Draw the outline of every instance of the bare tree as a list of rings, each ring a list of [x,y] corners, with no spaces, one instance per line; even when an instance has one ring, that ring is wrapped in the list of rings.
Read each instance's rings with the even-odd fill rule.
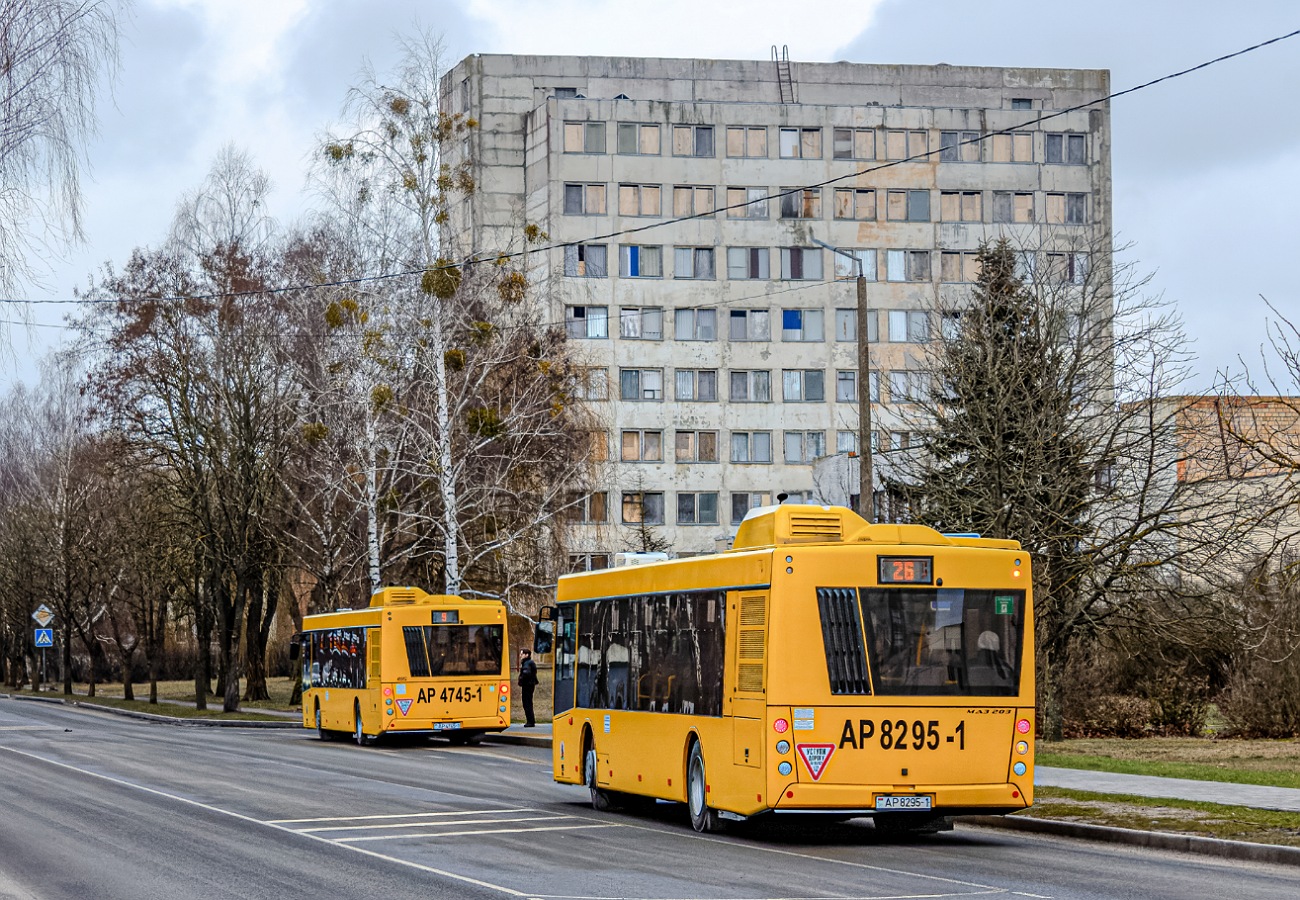
[[[95,106],[105,72],[113,73],[117,64],[119,22],[127,3],[110,0],[0,0],[0,291],[11,296],[19,283],[38,274],[31,260],[53,246],[81,238],[81,174],[85,164],[85,145],[96,129]]]
[[[1223,626],[1216,592],[1239,567],[1244,537],[1260,527],[1267,514],[1210,479],[1187,477],[1187,450],[1181,426],[1189,399],[1178,394],[1190,359],[1177,321],[1168,308],[1141,295],[1141,283],[1111,269],[1108,247],[1016,249],[1004,240],[980,249],[980,274],[968,307],[936,311],[950,323],[931,344],[932,389],[903,399],[917,439],[899,461],[889,491],[907,503],[916,519],[946,531],[979,531],[988,536],[1019,540],[1033,556],[1039,685],[1049,735],[1059,737],[1062,719],[1058,678],[1079,643],[1128,624],[1150,631],[1201,623],[1201,632]]]

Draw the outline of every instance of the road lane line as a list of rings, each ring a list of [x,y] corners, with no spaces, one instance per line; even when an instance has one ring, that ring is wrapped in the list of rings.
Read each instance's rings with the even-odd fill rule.
[[[537,811],[531,808],[512,808],[505,809],[456,810],[435,812],[372,815],[347,817],[328,817],[281,820],[269,820],[268,824],[284,825],[291,824],[306,824],[318,822],[336,822],[357,821],[446,816],[473,814],[492,814],[526,812]]]
[[[243,822],[268,828],[333,847],[344,847],[355,853],[468,884],[514,897],[529,898],[533,894],[446,870],[395,857],[299,831],[195,800],[138,784],[9,747],[0,746],[0,751],[10,753],[49,765],[198,808]]]
[[[506,819],[477,819],[445,820],[425,822],[412,822],[349,826],[345,825],[315,828],[295,829],[299,833],[307,833],[318,834],[324,832],[353,831],[375,831],[385,829],[410,828],[433,828],[449,825],[480,824],[494,824],[539,821],[550,821],[573,817],[558,815],[546,815],[542,816]]]
[[[582,825],[548,826],[512,829],[500,829],[466,830],[450,832],[425,834],[391,835],[364,836],[353,838],[341,838],[333,839],[336,843],[349,845],[359,842],[400,839],[405,838],[426,839],[470,835],[521,833],[609,828],[621,827],[615,824],[586,824]]]

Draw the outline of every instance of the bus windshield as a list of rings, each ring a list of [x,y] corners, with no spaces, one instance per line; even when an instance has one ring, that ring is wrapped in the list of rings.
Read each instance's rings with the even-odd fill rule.
[[[502,673],[502,625],[444,625],[404,626],[402,630],[406,649],[410,674],[414,677],[495,675]]]
[[[1024,591],[907,588],[887,589],[863,588],[860,593],[868,641],[868,657],[874,691],[877,695],[930,695],[1015,696],[1019,691],[1025,599]]]

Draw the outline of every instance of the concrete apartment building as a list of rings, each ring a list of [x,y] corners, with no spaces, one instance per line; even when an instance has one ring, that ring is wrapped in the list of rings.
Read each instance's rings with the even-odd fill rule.
[[[677,553],[709,552],[731,536],[744,512],[779,495],[816,501],[811,465],[818,457],[858,449],[856,266],[860,260],[868,290],[874,441],[878,452],[908,444],[898,410],[928,384],[921,350],[972,288],[974,252],[982,241],[1004,235],[1029,251],[1024,258],[1069,280],[1088,264],[1080,246],[1109,246],[1111,226],[1109,105],[1101,103],[1035,123],[1037,117],[1104,97],[1110,90],[1107,71],[668,59],[474,55],[457,64],[441,82],[444,105],[481,123],[449,161],[472,157],[479,190],[452,213],[447,233],[460,253],[520,249],[523,223],[536,224],[557,247],[527,262],[546,321],[566,327],[590,369],[585,391],[608,426],[596,445],[608,458],[601,490],[585,503],[574,566],[602,566],[616,550],[635,549],[642,520]],[[822,248],[819,241],[847,251],[856,261]]]

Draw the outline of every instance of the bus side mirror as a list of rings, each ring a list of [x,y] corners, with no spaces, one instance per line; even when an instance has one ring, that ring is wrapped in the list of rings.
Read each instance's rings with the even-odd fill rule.
[[[300,642],[301,634],[296,634],[292,636],[289,647],[289,658],[291,661],[299,659],[300,651],[301,647]]]
[[[551,652],[554,642],[554,622],[543,620],[538,622],[535,630],[533,646],[533,652],[540,655]]]

